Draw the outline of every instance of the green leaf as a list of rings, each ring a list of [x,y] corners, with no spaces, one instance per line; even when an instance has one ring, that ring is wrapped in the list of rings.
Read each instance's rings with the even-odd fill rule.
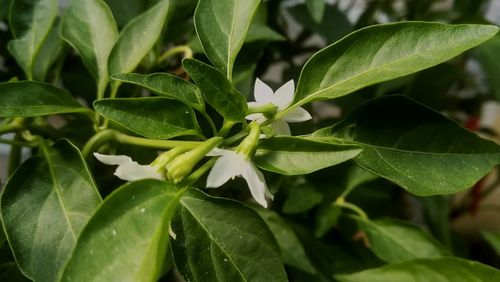
[[[54,63],[59,59],[59,55],[61,54],[64,47],[64,42],[60,36],[61,21],[56,21],[53,26],[47,37],[40,48],[37,56],[34,61],[32,71],[34,80],[45,81],[47,74]]]
[[[431,236],[419,228],[404,221],[387,218],[373,221],[369,220],[357,219],[359,228],[366,232],[370,240],[370,247],[375,254],[381,259],[389,263],[393,263],[407,261],[415,259],[432,258],[436,258],[450,255],[450,252]]]
[[[216,282],[233,281],[287,281],[279,248],[271,232],[257,213],[251,209],[235,201],[209,197],[198,190],[192,189],[181,198],[181,206],[172,221],[172,230],[177,235],[176,239],[171,241],[174,258],[177,267],[185,279],[191,281]]]
[[[404,96],[389,96],[370,101],[360,106],[350,114],[341,122],[333,126],[320,130],[313,134],[314,138],[325,141],[340,142],[351,142],[363,147],[363,151],[354,159],[358,165],[380,176],[395,182],[413,194],[424,196],[455,193],[468,188],[474,184],[500,162],[500,148],[497,144],[481,138],[438,113]]]
[[[229,0],[225,1],[207,0],[200,0],[195,11],[194,20],[197,33],[204,50],[211,62],[220,70],[224,73],[230,81],[232,77],[232,71],[235,59],[243,44],[254,15],[261,0]]]
[[[389,24],[372,26],[358,30],[313,55],[308,61],[302,70],[297,87],[295,103],[299,105],[316,100],[338,98],[370,85],[410,74],[438,64],[450,59],[469,49],[474,47],[489,39],[497,33],[499,27],[486,25],[450,25],[438,23],[414,22],[402,22]]]
[[[28,277],[36,281],[56,281],[62,268],[69,258],[81,231],[101,202],[101,199],[90,173],[78,149],[66,140],[62,140],[51,147],[44,144],[40,148],[42,157],[33,157],[21,165],[7,183],[1,199],[1,215],[7,237],[21,271]]]
[[[289,194],[284,203],[282,209],[283,213],[289,214],[306,212],[311,209],[318,204],[323,200],[323,195],[315,190],[313,185],[307,184],[303,184],[297,186],[290,189]]]
[[[314,21],[318,23],[322,21],[325,9],[326,4],[325,0],[306,0],[305,3],[309,12],[314,20]]]
[[[0,117],[29,117],[55,114],[85,112],[90,110],[83,107],[72,97],[65,91],[49,84],[31,81],[21,81],[17,82],[12,82],[0,83]]]
[[[330,229],[336,225],[341,214],[341,208],[336,205],[330,204],[324,207],[320,207],[316,214],[315,219],[315,228],[314,233],[316,238],[320,238],[324,236]]]
[[[184,190],[180,190],[172,184],[164,181],[150,179],[125,184],[108,196],[81,233],[74,251],[64,271],[61,281],[156,281],[161,273],[165,259],[168,245],[168,231],[170,219]]]
[[[500,280],[500,271],[492,267],[473,261],[456,258],[441,258],[437,259],[423,259],[388,265],[379,268],[362,271],[357,273],[342,275],[335,275],[334,278],[342,282],[375,282],[398,281],[412,282],[429,281],[455,282],[458,281],[496,281]]]
[[[204,99],[220,114],[227,120],[240,121],[244,119],[247,111],[247,103],[245,99],[231,84],[218,70],[202,62],[192,59],[185,59],[183,62],[183,66],[185,70],[192,78],[196,83],[201,91]]]
[[[270,171],[286,175],[298,175],[310,173],[318,170],[324,168],[338,164],[353,158],[361,152],[360,148],[354,145],[332,144],[305,139],[298,137],[272,137],[274,138],[262,139],[257,150],[255,158],[255,163],[261,168]]]
[[[481,232],[485,240],[492,246],[496,253],[500,255],[500,233],[495,233],[487,231],[483,231]]]
[[[316,270],[310,261],[303,246],[302,245],[293,230],[283,218],[277,213],[271,210],[258,207],[254,207],[254,209],[261,217],[265,222],[273,234],[279,246],[285,263],[298,269],[312,274],[316,274]]]
[[[37,1],[31,0],[13,0],[11,5],[10,16],[11,26],[15,39],[9,42],[8,49],[15,58],[17,62],[26,74],[27,78],[31,80],[33,77],[33,69],[36,58],[40,51],[41,47],[51,31],[55,19],[58,11],[58,0],[41,0]]]
[[[153,6],[127,24],[121,32],[119,38],[112,51],[109,60],[109,71],[110,75],[124,73],[128,73],[134,70],[158,40],[165,25],[169,9],[169,0],[161,0]]]
[[[155,73],[146,75],[132,73],[128,74],[122,74],[114,75],[112,78],[119,81],[129,83],[143,87],[158,95],[167,97],[168,98],[178,100],[201,112],[205,112],[205,106],[199,90],[195,85],[179,77],[166,73]]]
[[[244,43],[246,44],[258,41],[285,41],[286,39],[285,37],[272,29],[267,25],[268,17],[268,10],[267,5],[264,3],[258,6],[258,8],[253,19],[249,28],[247,36],[245,38]],[[238,65],[238,62],[235,64]]]
[[[473,54],[478,61],[481,65],[484,71],[487,78],[486,82],[488,83],[490,90],[495,96],[498,101],[500,98],[500,80],[496,78],[500,77],[500,53],[497,51],[500,50],[500,35],[497,34],[493,39],[475,49]]]
[[[84,1],[78,0],[72,0],[63,17],[61,31],[61,36],[80,53],[83,61],[98,83],[98,90],[103,94],[108,82],[108,59],[118,37],[118,32],[117,27],[110,9],[103,0],[88,0]]]
[[[145,98],[106,99],[95,101],[93,105],[97,112],[104,116],[138,134],[151,139],[166,139],[186,135],[192,135],[201,136],[200,130],[193,110],[182,102],[161,97],[149,97]]]
[[[112,11],[118,26],[123,26],[136,17],[145,9],[146,4],[147,0],[128,0],[125,6],[122,0],[104,0],[109,6]]]

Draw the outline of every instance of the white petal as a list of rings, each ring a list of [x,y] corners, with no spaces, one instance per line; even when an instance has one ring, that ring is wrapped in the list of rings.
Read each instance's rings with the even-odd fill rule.
[[[250,120],[260,120],[265,119],[265,116],[261,113],[255,113],[253,114],[247,115],[245,118],[245,119]]]
[[[312,119],[311,115],[304,109],[300,107],[298,107],[293,110],[286,115],[285,116],[283,119],[288,122],[301,122],[306,121]]]
[[[281,119],[280,119],[271,123],[271,127],[273,128],[275,135],[285,135],[290,136],[291,134],[290,128],[286,121]]]
[[[273,104],[275,104],[280,110],[285,108],[289,106],[293,101],[294,97],[294,81],[290,80],[286,84],[282,85],[276,92],[275,91]]]
[[[119,165],[115,171],[114,175],[118,177],[123,180],[132,181],[149,178],[158,179],[163,179],[162,175],[157,172],[154,168],[149,165],[141,165],[131,159],[130,157],[122,155],[114,156],[116,155],[103,155],[98,153],[94,153],[94,156],[100,161],[106,164],[113,165]]]
[[[230,150],[228,150],[217,148],[213,148],[211,151],[206,154],[206,156],[221,156],[225,154],[228,154],[226,153]]]
[[[246,181],[249,187],[251,194],[255,201],[261,205],[265,208],[267,208],[267,202],[265,198],[267,187],[266,189],[266,184],[265,179],[263,175],[250,161],[246,161],[245,165],[242,168],[242,176]]]
[[[235,177],[241,175],[241,166],[243,157],[231,151],[231,154],[227,153],[223,155],[216,161],[207,178],[207,187],[212,188],[220,187],[224,184],[230,179]]]
[[[95,152],[94,151],[94,156],[101,162],[108,165],[119,165],[132,162],[134,161],[128,156],[124,155],[106,155]]]
[[[254,95],[255,101],[259,103],[260,104],[266,104],[271,103],[273,102],[273,98],[274,96],[273,91],[269,86],[264,83],[258,78],[256,78],[256,80],[254,88]]]

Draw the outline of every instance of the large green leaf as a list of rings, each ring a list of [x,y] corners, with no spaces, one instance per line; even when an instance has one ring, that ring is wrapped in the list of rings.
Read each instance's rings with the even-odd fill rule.
[[[28,277],[36,281],[56,281],[61,269],[69,258],[81,231],[101,202],[101,199],[90,173],[78,149],[65,140],[63,140],[50,147],[44,144],[40,147],[42,157],[34,157],[23,163],[10,179],[6,185],[1,198],[1,215],[7,237],[21,271]]]
[[[27,81],[22,81],[18,82],[12,82],[0,83],[0,117],[27,117],[65,113],[85,112],[89,110],[83,107],[72,97],[67,92],[49,84],[39,82]]]
[[[285,220],[277,213],[271,210],[257,207],[255,209],[265,222],[273,234],[279,246],[285,263],[296,268],[315,275],[316,270],[311,263],[304,248],[297,237],[293,230]]]
[[[341,163],[355,157],[361,152],[361,148],[354,145],[332,144],[305,139],[298,137],[274,137],[267,139],[262,139],[257,150],[255,158],[255,162],[260,168],[282,174],[287,175],[297,175],[310,173],[321,169]]]
[[[184,192],[172,184],[164,181],[149,179],[126,184],[108,196],[81,233],[74,251],[64,271],[61,281],[157,281],[161,272],[165,260],[168,243],[168,236],[169,222],[180,197]]]
[[[315,100],[336,98],[346,95],[369,85],[407,75],[438,64],[454,57],[468,49],[475,47],[495,35],[498,30],[497,26],[481,25],[449,25],[438,23],[412,22],[400,22],[363,28],[349,35],[320,51],[311,57],[302,70],[297,87],[295,99],[296,106]]]
[[[377,256],[388,263],[393,263],[406,261],[415,259],[430,258],[436,258],[450,255],[450,252],[431,236],[419,228],[404,221],[386,218],[372,221],[370,220],[358,219],[358,224],[361,229],[366,232],[370,241],[370,247]]]
[[[72,0],[63,17],[61,32],[62,37],[79,52],[86,66],[98,82],[98,91],[103,93],[108,82],[108,59],[112,49],[118,37],[118,31],[112,14],[106,3],[102,0],[88,0],[84,1],[78,0]]]
[[[187,135],[192,135],[201,136],[200,130],[193,110],[182,102],[161,97],[149,97],[145,98],[102,99],[94,102],[94,107],[101,115],[112,120],[138,134],[148,138],[157,139],[166,139],[178,136]]]
[[[118,40],[111,53],[109,60],[109,71],[110,75],[130,72],[134,70],[158,40],[164,27],[167,17],[169,9],[169,0],[161,0],[152,7],[128,23],[121,32]]]
[[[181,101],[201,112],[205,112],[205,106],[200,92],[196,86],[185,80],[176,76],[166,73],[155,73],[146,75],[133,73],[123,74],[114,75],[112,78],[119,81],[129,83],[143,87],[158,95]]]
[[[287,281],[279,248],[271,232],[257,213],[251,209],[235,201],[210,197],[197,190],[193,189],[184,195],[180,201],[181,205],[176,215],[172,220],[172,228],[177,238],[171,241],[174,258],[177,267],[186,280],[197,282],[209,282],[264,281]]]
[[[183,67],[196,83],[201,91],[204,99],[219,113],[226,119],[229,120],[239,121],[244,119],[247,109],[247,104],[245,99],[218,70],[202,62],[192,59],[185,59],[183,62]]]
[[[33,79],[33,69],[35,61],[40,49],[50,32],[58,11],[58,0],[13,0],[10,12],[10,21],[13,33],[15,37],[8,45],[9,50],[25,73],[28,79]]]
[[[243,45],[245,38],[254,15],[261,0],[229,0],[225,1],[211,0],[199,0],[194,16],[194,20],[197,33],[204,50],[211,62],[231,80],[234,62],[238,53]]]
[[[497,144],[483,139],[436,112],[404,96],[389,96],[370,101],[360,106],[350,114],[341,122],[333,126],[317,131],[313,136],[324,141],[356,143],[364,149],[354,160],[361,166],[370,171],[394,182],[416,195],[422,195],[451,194],[470,187],[500,162],[500,148]]]
[[[429,281],[452,282],[462,281],[464,282],[473,281],[484,282],[500,280],[500,271],[492,267],[473,261],[456,258],[441,258],[437,259],[424,259],[388,265],[379,268],[367,270],[352,274],[340,275],[335,275],[335,279],[342,282],[380,282],[397,281],[412,282]]]

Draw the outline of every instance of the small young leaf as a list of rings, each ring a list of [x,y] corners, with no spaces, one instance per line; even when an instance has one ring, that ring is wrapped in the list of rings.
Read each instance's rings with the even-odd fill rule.
[[[129,83],[143,87],[158,95],[167,97],[168,98],[178,100],[199,111],[204,112],[205,110],[205,106],[199,90],[195,85],[179,77],[166,73],[155,73],[146,75],[131,73],[129,74],[122,74],[114,75],[112,79],[127,83]]]
[[[55,114],[85,112],[89,110],[83,107],[72,97],[65,91],[49,84],[31,81],[21,81],[19,82],[12,82],[0,83],[0,117],[29,117]]]
[[[323,20],[324,10],[325,12],[326,1],[324,0],[306,0],[305,3],[309,12],[314,20],[314,21],[318,23],[322,21]]]
[[[299,105],[316,100],[338,98],[370,85],[410,74],[438,64],[450,59],[465,51],[478,45],[489,39],[497,33],[499,27],[487,25],[449,25],[438,23],[412,22],[401,22],[367,27],[353,33],[313,55],[308,61],[302,70],[297,87],[295,103]]]
[[[118,40],[113,48],[109,58],[109,71],[110,75],[124,73],[128,73],[134,70],[158,40],[165,25],[169,9],[170,0],[160,0],[148,10],[132,20],[129,24],[127,24],[121,32]]]
[[[285,263],[298,269],[312,274],[316,274],[316,270],[309,259],[304,248],[291,227],[289,225],[279,214],[271,210],[258,207],[254,207],[255,211],[261,216],[273,234],[280,248]]]
[[[62,140],[51,147],[44,145],[40,146],[43,157],[34,157],[23,163],[10,179],[6,185],[1,198],[1,215],[7,237],[21,271],[28,277],[36,281],[56,281],[62,268],[69,258],[81,231],[101,202],[101,199],[92,178],[78,149],[66,140]]]
[[[80,53],[83,61],[98,83],[98,89],[103,92],[108,82],[108,59],[112,49],[118,37],[118,30],[112,14],[106,3],[102,0],[88,0],[84,1],[78,0],[71,0],[69,5],[63,17],[61,31],[61,36]]]
[[[159,277],[167,254],[169,221],[183,191],[168,182],[149,179],[126,184],[122,186],[105,199],[103,203],[92,217],[80,235],[74,251],[65,269],[60,281],[156,281]]]
[[[194,16],[194,20],[197,33],[204,50],[211,62],[231,80],[234,61],[243,44],[251,22],[261,0],[231,0],[225,1],[199,0]]]
[[[450,255],[450,252],[431,236],[423,230],[404,221],[387,218],[373,221],[360,219],[358,221],[358,226],[366,232],[370,240],[370,247],[377,256],[388,263],[393,263],[407,261],[422,258],[436,258]]]
[[[261,140],[255,158],[255,163],[261,168],[270,171],[286,175],[297,175],[310,173],[318,170],[324,168],[338,164],[353,158],[361,152],[361,148],[355,145],[332,144],[296,137],[274,137]]]
[[[13,0],[11,4],[10,17],[10,24],[15,38],[8,45],[9,50],[25,73],[28,79],[33,79],[33,68],[37,57],[41,48],[49,34],[57,15],[58,7],[58,0],[25,1],[18,0]]]
[[[457,258],[440,258],[438,259],[421,259],[400,263],[387,265],[379,268],[371,269],[351,274],[339,275],[334,276],[336,280],[343,282],[349,282],[402,281],[409,282],[432,281],[452,282],[461,281],[496,281],[500,280],[500,271],[492,267],[473,261]]]
[[[318,204],[323,200],[323,195],[315,190],[314,191],[314,186],[306,184],[296,186],[291,189],[288,196],[285,201],[282,208],[283,213],[288,214],[300,213],[305,212],[309,210]]]
[[[390,180],[400,185],[411,193],[422,196],[454,193],[469,188],[500,162],[500,148],[497,144],[483,139],[436,112],[404,96],[389,96],[372,100],[360,106],[348,115],[345,120],[333,126],[318,131],[312,136],[325,142],[330,141],[337,143],[341,140],[354,143],[362,147],[363,151],[354,159],[360,166],[380,176]]]
[[[325,206],[319,208],[316,214],[315,219],[315,229],[314,233],[317,238],[323,237],[330,229],[336,225],[341,214],[341,209],[338,205],[330,205]]]
[[[257,213],[251,209],[235,201],[209,197],[198,190],[192,189],[181,198],[181,206],[172,221],[172,230],[177,236],[176,240],[171,240],[175,263],[179,270],[186,280],[197,282],[204,282],[263,281],[287,281],[279,248],[271,232]]]
[[[201,136],[200,130],[193,110],[185,104],[181,102],[161,97],[149,97],[145,98],[102,99],[94,102],[94,108],[102,115],[138,134],[151,139],[166,139],[186,135],[192,135]]]
[[[202,62],[192,59],[185,59],[183,62],[183,67],[196,83],[201,91],[204,99],[220,114],[227,120],[240,121],[244,119],[247,109],[247,103],[245,99],[218,70]]]

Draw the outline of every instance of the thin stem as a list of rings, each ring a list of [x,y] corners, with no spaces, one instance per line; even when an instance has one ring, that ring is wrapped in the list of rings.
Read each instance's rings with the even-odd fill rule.
[[[183,181],[183,185],[190,186],[198,181],[198,179],[202,177],[206,172],[212,168],[218,158],[219,157],[214,157],[209,160],[195,171],[188,177]]]
[[[341,197],[339,197],[334,203],[334,205],[344,208],[348,209],[354,212],[358,215],[364,220],[368,220],[369,219],[366,213],[359,207],[351,203],[345,201],[345,199]]]
[[[248,108],[247,114],[262,113],[267,117],[271,117],[275,115],[277,113],[278,107],[275,105],[271,103],[268,103],[268,104],[257,106],[253,106]]]
[[[116,131],[112,130],[103,130],[94,135],[93,137],[89,139],[82,149],[82,153],[83,157],[87,160],[90,154],[95,151],[102,145],[106,143],[115,139],[116,137]]]
[[[131,145],[135,145],[145,147],[155,148],[162,149],[170,149],[174,148],[178,146],[190,146],[194,148],[198,146],[204,142],[197,141],[191,141],[169,140],[154,140],[145,138],[130,136],[120,133],[116,132],[115,137],[118,142]]]
[[[29,147],[33,148],[38,146],[38,143],[34,142],[25,142],[21,141],[4,139],[0,139],[0,143],[2,144],[6,144],[11,145],[25,147]]]
[[[221,137],[224,137],[229,133],[232,128],[232,127],[237,123],[233,121],[229,121],[225,120],[220,130],[217,135]]]
[[[225,145],[229,145],[243,138],[248,134],[248,130],[246,128],[238,133],[223,141],[224,146]]]
[[[111,83],[111,87],[110,98],[115,98],[117,94],[119,88],[121,84],[121,82],[117,81],[113,81],[115,82]],[[101,129],[107,129],[107,128],[109,125],[109,119],[107,118],[105,118],[101,127]]]
[[[213,135],[217,135],[217,129],[213,121],[210,116],[209,116],[207,112],[203,111],[201,111],[202,116],[206,119],[210,126],[212,131]]]
[[[193,54],[192,50],[189,46],[185,45],[181,45],[169,49],[167,50],[159,57],[158,62],[159,63],[163,62],[166,59],[175,55],[183,53],[185,55],[182,57],[187,58],[193,58]]]
[[[10,123],[0,125],[0,135],[7,133],[15,132],[22,128],[24,122],[24,118],[16,118],[9,122]]]

